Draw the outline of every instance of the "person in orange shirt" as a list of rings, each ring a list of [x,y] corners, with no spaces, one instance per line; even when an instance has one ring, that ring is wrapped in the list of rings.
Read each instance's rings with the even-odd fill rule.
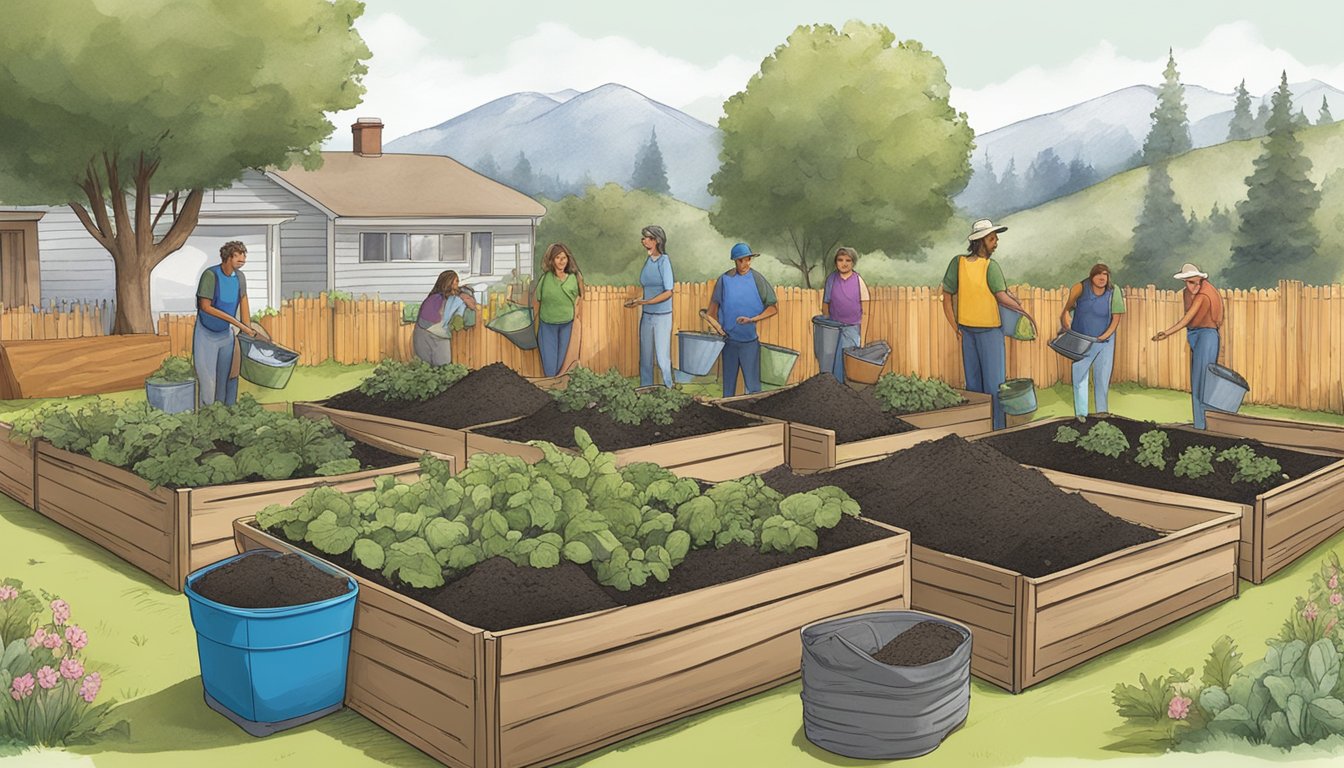
[[[1208,276],[1192,263],[1184,263],[1180,272],[1172,277],[1184,281],[1185,287],[1182,296],[1185,312],[1182,318],[1173,326],[1156,334],[1152,341],[1160,341],[1171,336],[1182,328],[1187,328],[1187,340],[1191,350],[1191,390],[1193,423],[1196,428],[1206,429],[1205,409],[1202,398],[1204,376],[1209,365],[1217,362],[1220,349],[1219,331],[1223,320],[1221,296],[1208,280]]]
[[[968,390],[990,395],[992,399],[992,423],[995,430],[1006,427],[1006,417],[998,397],[999,386],[1006,380],[1005,331],[1001,326],[999,304],[1023,314],[1036,327],[1034,319],[1007,290],[1007,285],[998,263],[991,258],[998,245],[998,234],[1006,231],[1007,227],[994,225],[989,219],[975,221],[969,236],[969,254],[955,256],[949,264],[942,283],[942,304],[946,317],[961,343],[966,386]]]

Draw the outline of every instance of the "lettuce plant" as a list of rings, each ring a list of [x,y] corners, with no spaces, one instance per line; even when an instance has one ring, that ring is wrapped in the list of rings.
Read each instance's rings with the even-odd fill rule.
[[[1087,451],[1115,458],[1119,456],[1130,448],[1128,440],[1120,429],[1105,421],[1100,421],[1091,427],[1088,432],[1077,440],[1077,447]]]
[[[1141,434],[1139,438],[1140,447],[1135,457],[1135,462],[1142,466],[1150,467],[1159,470],[1165,469],[1166,464],[1165,451],[1170,443],[1168,435],[1164,431],[1155,429]]]
[[[1190,446],[1181,453],[1174,468],[1174,474],[1179,477],[1185,477],[1196,479],[1211,474],[1213,470],[1213,457],[1216,449],[1206,446]]]
[[[940,380],[912,375],[908,376],[889,372],[882,375],[874,388],[873,392],[883,410],[898,414],[915,413],[945,408],[961,404],[964,400],[948,384]]]
[[[573,412],[591,408],[610,416],[615,421],[629,425],[636,425],[648,422],[663,425],[670,424],[681,409],[692,402],[692,397],[679,390],[661,387],[641,392],[615,369],[599,374],[585,368],[577,368],[570,375],[567,385],[562,389],[553,391],[552,395],[563,412]]]
[[[1272,458],[1259,456],[1250,445],[1238,445],[1220,452],[1217,457],[1217,462],[1231,462],[1236,468],[1232,481],[1245,483],[1262,484],[1273,478],[1281,475],[1281,467],[1278,461]]]
[[[433,397],[443,392],[466,376],[470,372],[464,365],[453,363],[442,366],[434,366],[420,359],[403,362],[388,359],[382,362],[376,367],[371,375],[360,383],[359,391],[372,397],[388,400],[420,402]]]
[[[165,358],[157,370],[147,378],[151,382],[165,384],[189,382],[195,380],[195,372],[192,360],[189,356],[181,356],[173,355]]]
[[[1053,442],[1067,444],[1076,444],[1081,434],[1077,429],[1066,425],[1060,425],[1056,431]]]

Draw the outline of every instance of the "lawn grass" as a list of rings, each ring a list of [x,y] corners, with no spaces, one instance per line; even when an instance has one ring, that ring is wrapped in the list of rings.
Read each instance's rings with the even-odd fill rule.
[[[74,621],[89,630],[89,665],[105,674],[104,694],[125,702],[118,713],[130,723],[130,734],[64,750],[0,751],[0,762],[28,766],[172,767],[233,768],[244,765],[431,766],[437,763],[348,710],[266,739],[253,739],[207,708],[202,700],[194,637],[185,598],[117,558],[6,497],[0,496],[0,573],[59,595],[73,605]],[[1114,685],[1175,668],[1198,667],[1215,639],[1226,633],[1238,641],[1248,660],[1257,659],[1328,550],[1344,555],[1343,533],[1257,587],[1243,581],[1241,596],[1134,642],[1015,696],[974,680],[969,721],[935,752],[918,760],[918,766],[1065,766],[1098,759],[1122,767],[1139,762],[1105,748],[1115,738],[1107,732],[1120,723],[1109,698]],[[879,764],[840,758],[811,746],[801,734],[800,684],[794,683],[676,723],[565,764],[619,768],[858,765]],[[354,386],[373,366],[300,367],[286,391],[262,391],[260,399],[316,400]],[[1189,394],[1119,386],[1113,389],[1111,407],[1117,414],[1160,421],[1189,419]],[[1250,764],[1251,759],[1217,753],[1206,755],[1176,754],[1142,759],[1143,764],[1218,766]],[[1038,391],[1039,418],[1071,414],[1071,390],[1064,386]],[[0,402],[0,415],[34,405],[34,401]],[[1338,415],[1306,414],[1312,420],[1344,422]],[[1300,749],[1292,757],[1317,757],[1332,753]],[[1282,416],[1286,410],[1247,408],[1247,412]],[[1277,753],[1259,748],[1254,757],[1274,759]],[[125,399],[144,396],[131,391],[116,396]]]

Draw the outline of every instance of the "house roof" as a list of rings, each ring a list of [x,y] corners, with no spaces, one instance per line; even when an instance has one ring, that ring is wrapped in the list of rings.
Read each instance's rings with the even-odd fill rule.
[[[268,171],[310,197],[339,217],[445,217],[542,216],[546,209],[530,197],[475,172],[449,157],[438,155],[388,154],[375,157],[363,156],[350,152],[323,151],[323,167],[315,171],[308,171],[297,165],[283,171],[272,168]]]

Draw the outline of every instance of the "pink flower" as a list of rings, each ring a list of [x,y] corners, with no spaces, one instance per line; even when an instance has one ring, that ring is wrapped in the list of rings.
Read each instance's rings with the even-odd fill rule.
[[[59,680],[56,670],[49,666],[43,666],[37,673],[37,681],[41,688],[46,689],[54,688]]]
[[[1176,720],[1184,720],[1188,715],[1191,699],[1177,695],[1169,702],[1168,713],[1169,718]]]
[[[1338,575],[1336,574],[1330,577],[1328,584],[1329,589],[1333,590],[1338,589],[1339,583]]]
[[[92,703],[99,691],[101,686],[101,678],[99,673],[91,673],[84,679],[79,691],[79,694],[86,703]]]
[[[76,625],[70,625],[65,632],[65,638],[74,650],[81,650],[87,645],[88,641],[87,633]]]
[[[1308,621],[1315,621],[1318,615],[1318,608],[1314,602],[1310,602],[1306,606],[1302,613],[1303,618]]]
[[[7,601],[16,598],[19,594],[18,590],[13,587],[6,585],[0,585],[0,602]]]
[[[61,676],[67,679],[72,680],[79,678],[84,675],[84,669],[81,662],[77,659],[73,658],[66,658],[61,661],[60,668]]]
[[[58,599],[53,601],[50,605],[53,615],[55,625],[64,625],[70,619],[70,606],[63,600]]]
[[[1330,595],[1329,601],[1332,606],[1339,606],[1344,600],[1344,595],[1338,592],[1335,592]]]
[[[50,633],[45,636],[42,644],[45,648],[56,651],[61,647],[63,641],[61,635],[56,633]]]
[[[30,642],[30,647],[33,647],[33,644],[38,645],[43,645],[47,635],[47,633],[44,627],[39,626],[35,631]]]
[[[32,693],[34,689],[34,680],[32,674],[26,674],[13,680],[11,688],[11,697],[16,701],[24,699]]]

